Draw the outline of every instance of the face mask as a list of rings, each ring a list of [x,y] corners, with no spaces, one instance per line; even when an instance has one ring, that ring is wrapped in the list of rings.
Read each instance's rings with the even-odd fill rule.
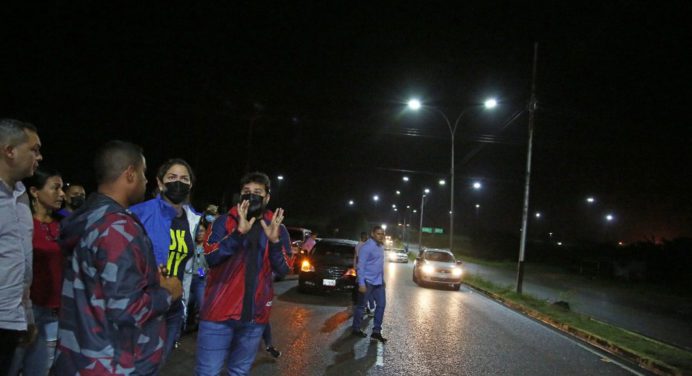
[[[73,209],[77,209],[83,205],[85,201],[85,197],[80,196],[76,196],[71,198],[71,203],[68,205]]]
[[[183,181],[165,182],[165,189],[163,193],[165,197],[169,199],[172,203],[177,205],[184,201],[187,197],[190,191],[190,185],[182,182]]]
[[[265,209],[264,197],[254,194],[242,194],[241,197],[241,202],[245,200],[249,200],[249,205],[248,209],[247,218],[259,217],[264,213]]]
[[[215,218],[214,216],[209,214],[205,216],[205,220],[209,223],[212,223],[213,222]]]

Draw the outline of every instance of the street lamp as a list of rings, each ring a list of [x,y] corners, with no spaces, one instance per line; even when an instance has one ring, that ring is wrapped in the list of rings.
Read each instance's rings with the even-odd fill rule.
[[[424,209],[425,199],[430,191],[426,188],[424,191],[424,193],[421,198],[421,206],[420,204],[421,212],[419,222],[419,254],[422,249],[422,233],[423,219]]]
[[[454,151],[455,153],[454,143],[456,131],[460,121],[464,114],[470,110],[475,108],[478,106],[469,107],[463,110],[456,119],[453,126],[448,117],[443,111],[435,107],[429,106],[425,106],[442,116],[446,123],[450,132],[451,139],[450,174],[450,178],[451,182],[450,187],[450,207],[449,246],[451,252],[453,249],[454,223],[454,197],[455,193],[454,189],[455,179],[455,162]],[[407,104],[409,109],[416,111],[424,107],[421,101],[416,98],[409,100]],[[488,99],[483,104],[486,109],[491,109],[497,106],[497,101],[494,99]]]

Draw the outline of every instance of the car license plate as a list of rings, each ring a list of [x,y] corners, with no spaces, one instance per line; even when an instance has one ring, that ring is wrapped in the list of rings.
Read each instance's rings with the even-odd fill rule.
[[[336,284],[336,280],[332,279],[323,279],[323,285],[326,286],[335,286]]]

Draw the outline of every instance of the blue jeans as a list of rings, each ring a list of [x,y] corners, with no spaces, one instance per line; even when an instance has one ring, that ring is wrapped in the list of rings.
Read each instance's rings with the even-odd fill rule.
[[[180,335],[184,319],[184,307],[182,301],[179,300],[173,303],[165,315],[167,330],[166,341],[165,339],[163,361],[165,361],[168,357]]]
[[[12,367],[9,374],[17,375],[21,368],[23,376],[46,376],[52,366],[54,361],[58,332],[58,319],[57,310],[46,307],[34,305],[33,312],[36,326],[38,330],[38,334],[36,340],[27,348],[21,347],[17,347],[14,358]]]
[[[262,338],[266,347],[274,346],[273,345],[272,341],[271,324],[267,323],[264,330],[263,331]]]
[[[382,323],[386,304],[385,293],[385,289],[384,285],[377,285],[377,286],[366,283],[366,292],[363,294],[359,294],[359,297],[353,317],[352,331],[357,331],[361,329],[362,318],[365,310],[365,305],[372,300],[371,299],[375,301],[376,305],[373,330],[372,333],[380,333],[382,329]]]
[[[223,322],[200,321],[197,341],[195,375],[202,376],[216,376],[220,374],[223,368],[225,359],[227,358],[227,369],[230,376],[248,375],[255,358],[262,335],[266,325],[235,320],[228,320]]]

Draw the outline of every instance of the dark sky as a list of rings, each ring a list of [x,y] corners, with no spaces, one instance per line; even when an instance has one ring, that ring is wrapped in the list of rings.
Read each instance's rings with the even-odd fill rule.
[[[441,117],[432,112],[414,114],[404,110],[404,102],[413,95],[445,112],[451,119],[491,95],[501,102],[495,112],[471,111],[462,120],[456,139],[458,228],[476,225],[515,233],[520,227],[528,116],[523,112],[530,95],[533,42],[539,43],[531,212],[541,211],[544,217],[532,227],[568,238],[609,234],[624,240],[692,235],[691,154],[689,27],[691,4],[680,0],[655,4],[643,1],[575,2],[547,7],[543,4],[446,1],[358,5],[354,2],[317,2],[313,5],[275,4],[265,7],[248,2],[203,6],[162,4],[29,6],[4,9],[0,115],[32,121],[39,127],[47,164],[62,171],[68,181],[83,181],[92,188],[90,159],[95,147],[112,138],[130,140],[144,146],[151,173],[168,157],[185,157],[200,176],[195,191],[195,204],[220,201],[224,191],[232,190],[247,166],[287,178],[274,189],[275,204],[285,206],[294,219],[319,218],[322,224],[345,212],[348,198],[372,221],[396,221],[391,203],[419,205],[421,188],[433,187],[425,222],[446,228],[450,189],[435,184],[449,172],[449,133]],[[482,180],[484,188],[476,193],[468,187],[474,179]],[[613,212],[617,220],[605,228],[602,215]],[[584,198],[594,194],[598,203],[587,209]],[[376,207],[370,198],[375,192],[383,198]],[[248,128],[254,123],[252,144],[248,146]],[[400,179],[405,173],[412,178],[407,186]],[[398,199],[392,193],[399,188],[404,194]],[[482,204],[477,218],[473,204]]]

